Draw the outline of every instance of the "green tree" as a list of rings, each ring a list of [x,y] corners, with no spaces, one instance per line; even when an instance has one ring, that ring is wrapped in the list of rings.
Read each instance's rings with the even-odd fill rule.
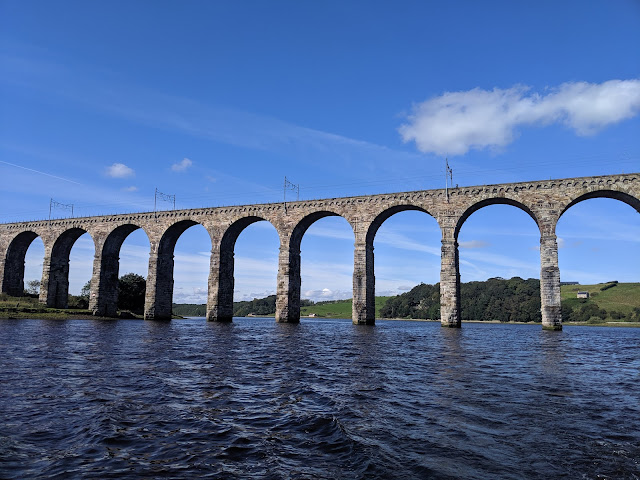
[[[121,310],[128,310],[134,313],[141,314],[144,310],[146,286],[146,281],[144,277],[134,273],[129,273],[120,277],[118,281],[118,308]]]
[[[35,296],[39,294],[40,284],[41,282],[38,280],[31,280],[27,282],[26,294],[30,295],[34,295]]]
[[[84,299],[88,302],[88,300],[89,302],[91,281],[89,279],[82,288],[80,293],[80,297]]]

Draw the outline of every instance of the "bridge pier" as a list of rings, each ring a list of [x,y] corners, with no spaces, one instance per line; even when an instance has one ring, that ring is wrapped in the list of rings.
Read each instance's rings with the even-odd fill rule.
[[[440,297],[440,304],[441,326],[446,327],[461,328],[460,305],[460,281],[459,266],[458,245],[457,241],[450,236],[442,239],[441,254]],[[450,233],[443,229],[443,238],[445,233]]]
[[[148,275],[146,285],[144,316],[144,320],[170,320],[172,316],[173,273],[174,265],[174,259],[173,252],[159,253],[152,248],[149,261]]]
[[[558,263],[558,251],[556,235],[554,234],[541,235],[540,244],[541,266],[540,282],[541,302],[542,328],[546,330],[562,330],[561,302],[560,287],[560,275]]]
[[[300,262],[300,251],[299,244],[290,245],[292,244],[282,242],[279,253],[279,260],[277,281],[276,313],[275,315],[276,321],[280,323],[300,323],[300,299],[301,285]]]
[[[352,303],[352,320],[353,324],[369,325],[375,325],[375,285],[373,245],[364,241],[357,241],[355,245],[354,252],[353,292]]]
[[[100,249],[96,247],[96,253],[94,257],[93,270],[90,287],[89,308],[94,316],[113,317],[117,317],[118,291],[118,282],[119,256],[105,255],[98,253]]]
[[[43,274],[39,296],[40,302],[46,304],[46,307],[64,309],[68,307],[68,291],[69,257],[63,258],[46,253],[43,262]]]
[[[208,321],[231,322],[233,317],[234,266],[234,253],[233,249],[214,246],[211,252],[209,281],[208,282],[208,291],[207,310],[206,317]]]

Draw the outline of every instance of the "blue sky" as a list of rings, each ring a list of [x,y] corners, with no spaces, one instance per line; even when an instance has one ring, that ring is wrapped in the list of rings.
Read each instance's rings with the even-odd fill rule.
[[[50,199],[73,205],[75,216],[153,210],[154,190],[176,195],[177,208],[281,201],[284,175],[299,185],[301,199],[444,187],[444,158],[453,166],[454,182],[461,186],[640,171],[640,3],[636,1],[596,2],[411,2],[159,1],[61,2],[0,0],[0,222],[47,218]],[[640,280],[640,217],[629,205],[604,199],[585,201],[568,210],[558,225],[561,279],[581,283]],[[538,231],[529,216],[514,207],[491,206],[472,214],[459,235],[462,282],[500,276],[539,277]],[[423,213],[402,212],[383,224],[375,241],[377,294],[397,294],[421,282],[438,282],[440,237],[435,220]],[[351,297],[353,233],[342,218],[325,218],[310,228],[302,243],[302,296],[316,300]],[[243,232],[236,246],[236,300],[275,293],[278,246],[276,231],[262,221]],[[175,301],[204,302],[210,244],[203,227],[187,230],[176,246]],[[140,230],[129,237],[122,248],[120,274],[133,271],[146,276],[149,243]],[[71,250],[71,292],[77,292],[90,277],[93,248],[91,239],[84,235]],[[25,279],[40,278],[43,246],[37,239],[28,252]],[[71,213],[58,207],[54,217]]]

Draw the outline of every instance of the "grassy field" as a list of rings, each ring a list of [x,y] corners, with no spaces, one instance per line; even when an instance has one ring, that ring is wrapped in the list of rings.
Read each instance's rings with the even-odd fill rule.
[[[39,303],[38,299],[27,297],[9,297],[3,294],[0,298],[0,318],[19,319],[29,318],[52,319],[63,319],[77,317],[82,317],[84,318],[91,317],[92,313],[88,310],[66,309],[56,309],[46,307]]]
[[[307,316],[313,313],[318,317],[329,318],[351,318],[352,314],[352,299],[341,300],[330,303],[316,304],[312,306],[301,308],[301,316]],[[380,297],[376,297],[376,318],[380,318],[380,310],[389,297],[382,296]]]
[[[72,308],[65,309],[49,308],[40,303],[38,299],[26,296],[24,297],[11,297],[5,294],[0,294],[0,319],[26,319],[30,318],[47,319],[63,319],[86,318],[99,318],[94,317],[91,310]],[[121,318],[137,318],[128,312],[122,313],[120,313]]]
[[[567,300],[572,307],[586,303],[594,303],[600,308],[610,311],[616,311],[627,314],[633,310],[633,308],[640,307],[640,283],[619,283],[614,287],[601,291],[601,288],[608,284],[585,285],[565,285],[561,286],[561,297],[564,304]],[[576,296],[578,291],[586,291],[590,293],[590,297],[586,302],[578,300]]]

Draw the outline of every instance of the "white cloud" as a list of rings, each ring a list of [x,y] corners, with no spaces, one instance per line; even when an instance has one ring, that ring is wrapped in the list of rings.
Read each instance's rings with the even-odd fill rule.
[[[134,170],[127,166],[121,163],[115,163],[108,167],[107,167],[106,171],[106,175],[113,178],[125,178],[134,176],[135,174]]]
[[[122,189],[123,191],[128,192],[133,192],[138,191],[138,187],[134,186],[130,186]]]
[[[524,86],[517,86],[507,89],[484,90],[477,88],[468,91],[448,92],[416,105],[408,118],[408,122],[400,126],[399,131],[405,142],[415,141],[419,150],[444,155],[461,155],[472,149],[497,148],[506,146],[518,136],[517,128],[525,126],[541,126],[557,123],[565,124],[579,135],[592,135],[609,125],[634,117],[640,110],[640,79],[628,80],[612,80],[599,84],[583,82],[569,82],[548,90],[546,94],[539,94]]]
[[[338,300],[343,300],[352,298],[352,291],[346,290],[332,290],[326,287],[318,290],[308,290],[303,293],[301,298],[313,300],[315,302],[321,301]]]
[[[172,171],[178,172],[182,172],[186,170],[190,167],[191,167],[193,163],[190,159],[185,157],[181,162],[173,164],[171,167]]]

